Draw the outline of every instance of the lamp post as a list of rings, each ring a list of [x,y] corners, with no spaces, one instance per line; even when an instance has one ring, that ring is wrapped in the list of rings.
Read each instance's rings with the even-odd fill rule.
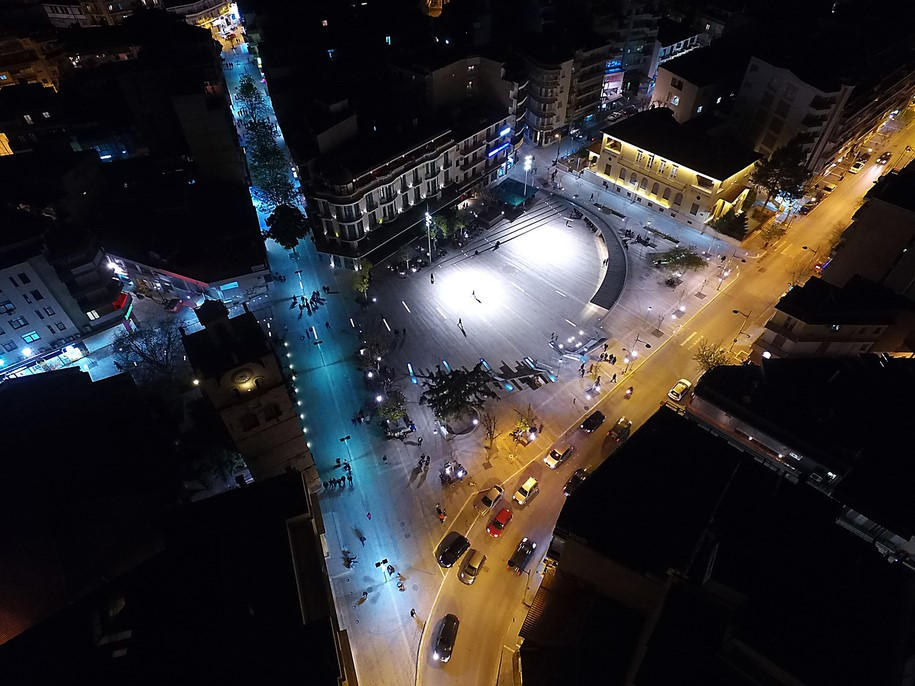
[[[528,180],[528,176],[532,166],[532,155],[526,155],[524,159],[525,182],[524,187],[524,201],[526,204],[527,198]]]
[[[428,245],[428,249],[430,272],[432,268],[432,262],[433,260],[431,246],[431,236],[432,216],[428,210],[428,201],[427,204],[427,209],[424,214],[427,235]]]
[[[732,309],[732,313],[742,316],[744,318],[738,331],[729,348],[729,352],[732,350],[747,323],[752,312],[745,313],[737,309]]]

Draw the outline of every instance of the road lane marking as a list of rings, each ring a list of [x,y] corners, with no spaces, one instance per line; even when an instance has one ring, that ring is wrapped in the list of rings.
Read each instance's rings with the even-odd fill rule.
[[[521,292],[526,294],[526,292],[523,288],[511,281],[510,280],[511,285],[512,285]]]
[[[554,291],[560,295],[562,297],[567,298],[568,296],[564,293],[561,291],[557,289],[554,289]]]
[[[689,343],[689,342],[693,337],[697,335],[698,331],[693,331],[687,338],[683,340],[680,344],[681,347],[684,346]]]
[[[412,314],[411,310],[410,309],[405,302],[406,301],[401,300],[401,303],[408,313]]]
[[[445,319],[449,319],[448,315],[446,315],[437,305],[435,308],[438,313]]]
[[[566,318],[565,321],[575,328],[578,328],[576,324],[570,320]]]
[[[392,331],[391,328],[386,320],[386,318],[382,318],[382,321],[389,333],[390,332]]]

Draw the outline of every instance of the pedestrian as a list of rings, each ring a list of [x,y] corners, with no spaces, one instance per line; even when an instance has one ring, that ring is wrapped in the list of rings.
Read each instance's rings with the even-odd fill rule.
[[[605,353],[608,349],[608,343],[604,343],[603,346],[603,350]]]
[[[352,485],[353,478],[351,473],[349,473],[348,475],[347,473],[347,478],[350,485]]]
[[[417,440],[417,445],[420,446],[422,445],[424,439],[421,435]]]
[[[463,318],[459,318],[458,323],[459,324],[457,324],[459,328],[463,328],[462,319]]]
[[[430,278],[431,284],[433,284],[434,286],[435,280],[434,273],[430,273]]]
[[[411,609],[410,614],[411,618],[415,618],[416,616],[416,610],[412,608]]]
[[[323,482],[323,486],[325,490],[328,488],[328,482],[324,481],[326,482]]]
[[[382,458],[382,462],[386,464],[387,462],[387,456],[385,453]]]
[[[367,512],[367,516],[366,514],[368,520],[371,520],[372,517],[370,512]]]
[[[405,337],[407,333],[407,331],[405,327],[402,331],[402,335]]]
[[[364,535],[360,535],[359,538],[360,542],[364,548],[366,538]]]
[[[363,591],[362,596],[363,599],[367,598],[368,594],[368,592],[367,591]]]
[[[591,201],[593,202],[594,198],[594,193],[591,193],[590,200]]]
[[[601,386],[600,385],[601,376],[597,376],[595,383],[595,386],[597,387]]]
[[[616,383],[617,379],[617,375],[615,372],[612,376],[611,381],[612,383]]]
[[[594,364],[592,363],[589,368],[588,371],[589,374],[593,373],[594,369]]]

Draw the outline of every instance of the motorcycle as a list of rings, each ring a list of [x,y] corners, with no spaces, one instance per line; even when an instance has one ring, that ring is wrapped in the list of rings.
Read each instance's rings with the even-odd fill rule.
[[[632,386],[630,386],[625,392],[624,397],[625,399],[629,399],[631,396],[634,390]]]

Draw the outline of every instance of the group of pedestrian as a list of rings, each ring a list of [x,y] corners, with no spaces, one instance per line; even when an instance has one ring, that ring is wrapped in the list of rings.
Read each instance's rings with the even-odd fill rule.
[[[363,411],[360,409],[357,414],[353,416],[351,420],[354,425],[359,425],[365,423],[369,421],[368,417],[364,415]]]
[[[431,457],[423,453],[419,458],[417,468],[419,469],[428,470],[430,465]]]
[[[329,479],[331,480],[323,482],[324,489],[333,488],[337,488],[344,487],[348,480],[351,485],[352,483],[352,474],[348,474],[344,477]]]

